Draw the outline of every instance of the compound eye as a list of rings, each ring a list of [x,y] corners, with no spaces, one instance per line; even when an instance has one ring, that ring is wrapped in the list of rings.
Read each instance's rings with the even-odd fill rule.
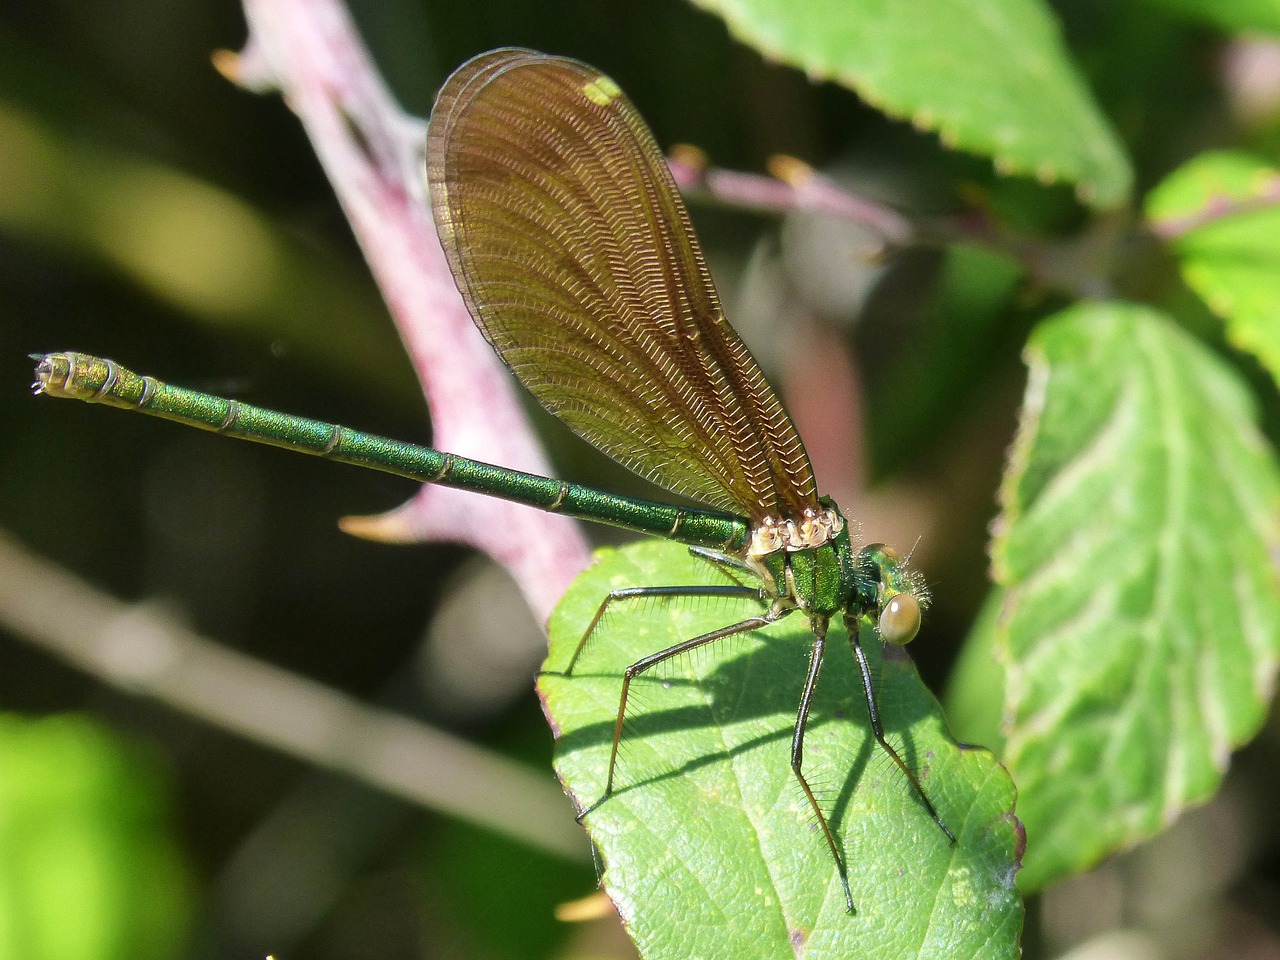
[[[921,621],[921,612],[919,603],[915,597],[908,593],[898,593],[886,604],[879,617],[878,630],[882,639],[886,642],[900,646],[907,644],[914,638],[919,629]]]

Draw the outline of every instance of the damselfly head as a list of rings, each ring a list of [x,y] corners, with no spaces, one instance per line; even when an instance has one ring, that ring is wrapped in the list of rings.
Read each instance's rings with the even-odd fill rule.
[[[878,614],[877,629],[884,641],[899,646],[909,643],[916,635],[920,627],[923,613],[928,604],[928,592],[919,573],[911,569],[893,549],[884,544],[876,543],[863,547],[859,552],[860,559],[875,568],[878,585]]]

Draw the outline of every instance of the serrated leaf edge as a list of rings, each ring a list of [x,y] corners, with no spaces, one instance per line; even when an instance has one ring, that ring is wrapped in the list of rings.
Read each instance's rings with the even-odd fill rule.
[[[913,112],[891,104],[888,96],[863,79],[856,71],[810,67],[759,32],[743,17],[719,4],[711,6],[700,0],[699,4],[723,19],[731,34],[769,59],[798,69],[813,82],[832,81],[849,89],[870,106],[889,117],[910,124],[914,129],[935,134],[944,148],[989,160],[1000,176],[1027,176],[1048,187],[1063,181],[1073,183],[1076,196],[1083,205],[1099,208],[1097,184],[1083,179],[1076,179],[1046,164],[1029,164],[1001,151],[993,138],[990,146],[962,142],[957,130],[942,123],[931,109],[922,107]],[[1127,156],[1104,122],[1098,132],[1099,136],[1114,142],[1114,150],[1090,149],[1091,153],[1105,165],[1106,154],[1113,152],[1125,171],[1124,185],[1102,205],[1102,210],[1121,207],[1131,197],[1133,176]]]

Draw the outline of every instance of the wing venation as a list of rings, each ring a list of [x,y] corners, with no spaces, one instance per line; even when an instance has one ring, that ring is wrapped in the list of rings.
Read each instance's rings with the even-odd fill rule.
[[[477,325],[511,370],[545,407],[588,441],[630,469],[679,495],[752,519],[797,517],[818,505],[812,469],[797,432],[755,361],[725,318],[684,208],[661,153],[636,110],[609,79],[582,63],[521,50],[500,50],[475,58],[457,71],[440,91],[429,127],[427,165],[434,214],[449,264]]]

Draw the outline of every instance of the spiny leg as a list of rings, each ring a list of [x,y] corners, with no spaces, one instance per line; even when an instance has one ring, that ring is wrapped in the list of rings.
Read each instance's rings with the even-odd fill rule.
[[[854,905],[849,884],[845,859],[834,834],[803,771],[804,738],[819,673],[824,659],[827,625],[826,619],[815,618],[812,622],[814,637],[809,667],[800,702],[792,740],[791,759],[792,769],[806,796],[825,838],[836,865],[849,913],[854,913]]]
[[[576,816],[580,822],[612,795],[618,751],[622,735],[631,682],[638,676],[666,661],[687,652],[720,640],[767,626],[789,613],[791,608],[779,610],[772,609],[763,615],[750,618],[682,642],[645,657],[629,665],[624,672],[619,704],[612,744],[605,790],[602,796]]]
[[[734,573],[741,573],[746,574],[754,579],[758,579],[759,573],[741,558],[721,551],[697,545],[691,545],[688,549],[691,555],[714,566],[731,579],[740,584],[742,583]]]
[[[740,585],[706,585],[696,586],[629,587],[613,590],[604,598],[578,644],[564,672],[565,676],[570,676],[579,658],[610,606],[617,602],[645,598],[702,597],[723,597],[756,599],[762,602],[767,598],[762,588]]]
[[[859,639],[859,620],[847,614],[844,618],[851,646],[859,667],[872,730],[877,742],[892,759],[907,778],[931,817],[953,845],[957,838],[941,818],[933,804],[928,797],[914,772],[910,770],[897,751],[886,739],[874,690],[870,667]]]

